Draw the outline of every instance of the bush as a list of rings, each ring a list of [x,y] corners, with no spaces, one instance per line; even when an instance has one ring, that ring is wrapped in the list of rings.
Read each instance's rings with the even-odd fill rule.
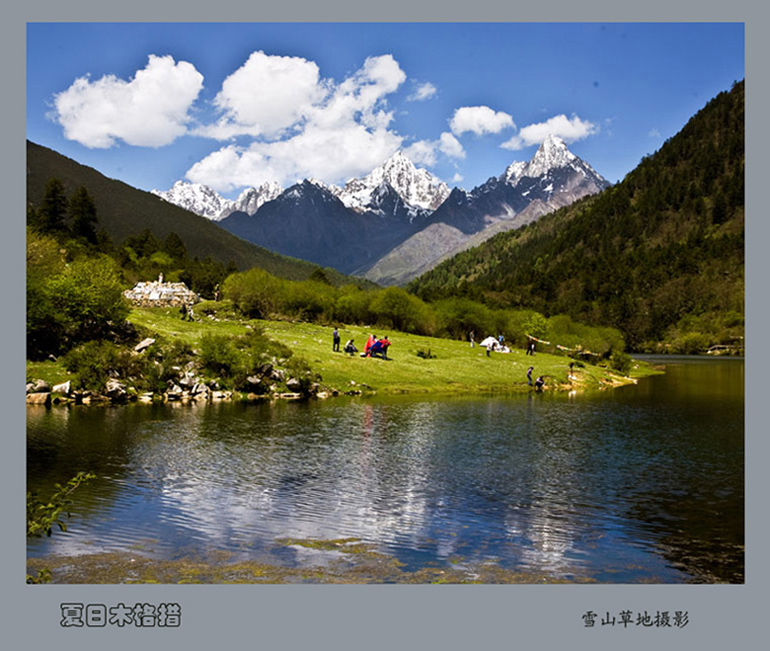
[[[109,341],[90,341],[70,351],[63,359],[64,367],[76,376],[73,384],[77,388],[98,392],[103,390],[108,379],[113,378],[126,379],[143,375],[145,371],[145,359],[132,354],[132,351],[123,348]]]
[[[618,351],[614,351],[610,357],[610,367],[615,370],[625,375],[629,373],[631,369],[633,361],[629,355],[623,352]]]
[[[113,260],[107,256],[81,257],[65,265],[62,252],[52,239],[28,231],[27,252],[27,336],[28,356],[32,359],[39,359],[51,354],[61,354],[84,342],[108,336],[125,321],[130,308],[122,296],[123,286],[120,271]]]
[[[201,339],[200,360],[202,367],[214,375],[224,380],[231,388],[240,389],[248,386],[248,376],[258,375],[261,369],[274,358],[283,359],[292,359],[293,352],[287,345],[269,339],[261,330],[254,330],[238,337],[207,334]],[[296,372],[300,371],[299,365]]]

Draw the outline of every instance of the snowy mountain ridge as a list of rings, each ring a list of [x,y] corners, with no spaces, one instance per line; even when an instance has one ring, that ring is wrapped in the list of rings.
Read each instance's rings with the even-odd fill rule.
[[[348,181],[342,189],[332,185],[331,190],[347,207],[357,212],[362,212],[376,205],[376,198],[384,193],[383,183],[387,184],[396,192],[415,215],[421,212],[431,212],[440,206],[450,193],[449,187],[426,170],[418,168],[400,150],[367,175],[361,178]]]

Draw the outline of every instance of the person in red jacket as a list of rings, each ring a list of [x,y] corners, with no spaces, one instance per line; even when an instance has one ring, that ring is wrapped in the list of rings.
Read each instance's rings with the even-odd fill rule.
[[[388,348],[391,344],[391,343],[388,339],[387,335],[381,340],[382,346],[382,355],[384,359],[387,359]]]

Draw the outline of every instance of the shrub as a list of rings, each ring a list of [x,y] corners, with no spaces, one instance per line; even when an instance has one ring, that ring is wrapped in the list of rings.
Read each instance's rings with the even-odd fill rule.
[[[131,351],[108,341],[90,341],[70,351],[63,359],[63,363],[66,369],[75,375],[74,385],[78,388],[98,392],[103,390],[108,379],[112,377],[125,379],[143,375],[145,371],[145,359],[133,355]]]
[[[626,376],[631,369],[633,361],[629,355],[620,351],[614,351],[610,357],[610,367]]]

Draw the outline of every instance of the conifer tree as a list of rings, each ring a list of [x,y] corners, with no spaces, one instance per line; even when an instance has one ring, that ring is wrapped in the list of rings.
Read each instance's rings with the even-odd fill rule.
[[[47,183],[42,203],[38,212],[38,216],[36,226],[38,230],[44,233],[55,234],[64,232],[66,228],[67,202],[63,184],[58,178],[52,178]]]
[[[70,214],[72,218],[72,235],[77,238],[82,238],[92,244],[96,244],[98,239],[96,228],[98,221],[96,213],[96,208],[92,199],[85,188],[81,186],[75,192],[70,201],[69,208]]]

